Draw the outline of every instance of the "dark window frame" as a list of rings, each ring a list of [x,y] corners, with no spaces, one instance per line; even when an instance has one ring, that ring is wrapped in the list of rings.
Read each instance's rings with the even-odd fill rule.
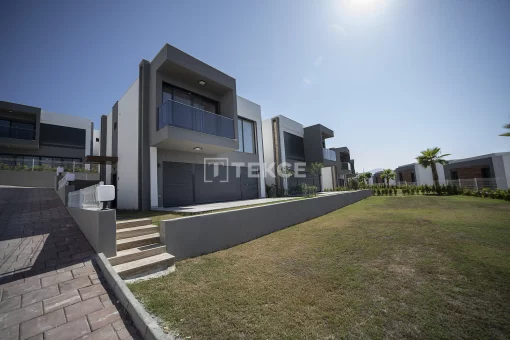
[[[8,125],[3,125],[0,127],[7,127],[9,130],[9,136],[4,138],[20,139],[25,140],[36,140],[36,123],[33,121],[23,120],[21,119],[3,118],[1,119],[0,120],[3,121],[8,122]],[[32,131],[32,135],[31,139],[15,137],[12,137],[12,130],[10,129],[21,129],[29,131]],[[30,125],[33,127],[31,128],[13,127],[13,123],[17,123]]]
[[[219,101],[213,99],[197,93],[181,87],[170,84],[166,82],[162,82],[162,104],[164,103],[163,100],[163,93],[165,93],[170,94],[172,99],[170,100],[174,100],[174,92],[173,94],[174,89],[188,93],[190,95],[191,103],[189,106],[214,114],[221,116],[220,103]],[[210,101],[210,102],[214,103],[217,112],[213,112],[196,107],[193,106],[193,101],[194,95],[202,100]],[[167,91],[164,90],[169,88],[171,92]],[[182,105],[186,105],[188,104],[184,104]]]
[[[257,154],[257,134],[256,123],[255,121],[238,116],[237,119],[238,120],[236,128],[238,132],[239,131],[238,126],[239,126],[239,122],[241,122],[241,128],[243,136],[238,136],[239,145],[239,149],[235,151],[239,152],[251,154]],[[253,152],[250,152],[244,151],[244,124],[242,124],[245,121],[252,124],[253,130]]]

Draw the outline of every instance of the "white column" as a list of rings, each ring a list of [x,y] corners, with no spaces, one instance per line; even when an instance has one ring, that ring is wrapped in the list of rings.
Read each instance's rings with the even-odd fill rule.
[[[157,148],[155,147],[150,147],[150,191],[151,203],[151,207],[157,207],[158,205],[158,180],[157,176],[158,172],[157,167]]]

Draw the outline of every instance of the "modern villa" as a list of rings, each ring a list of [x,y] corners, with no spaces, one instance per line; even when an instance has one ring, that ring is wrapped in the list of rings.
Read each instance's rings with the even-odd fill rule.
[[[167,44],[160,51],[152,61],[142,60],[139,65],[139,76],[120,100],[114,104],[111,113],[101,118],[101,156],[118,157],[118,163],[105,166],[102,178],[105,182],[115,184],[117,189],[117,207],[123,209],[138,209],[147,210],[153,207],[164,207],[265,197],[264,173],[262,143],[262,126],[260,106],[236,95],[236,79]]]
[[[306,171],[306,177],[290,176],[287,180],[278,172],[284,170],[272,165],[266,176],[266,185],[291,191],[296,189],[300,184],[314,185],[324,190],[334,188],[345,183],[348,174],[354,174],[354,160],[351,160],[348,148],[326,148],[326,139],[334,137],[334,131],[320,124],[305,127],[300,123],[281,115],[279,115],[263,121],[263,133],[264,157],[266,164],[276,164],[287,163],[295,172],[295,163],[302,164],[304,169],[312,163],[321,163],[323,166],[320,178]]]
[[[16,166],[25,165],[26,167],[43,166],[54,168],[61,166],[69,167],[81,165],[86,155],[93,155],[94,150],[99,150],[99,131],[94,129],[93,121],[85,118],[45,111],[40,108],[8,102],[0,101],[0,163],[9,166]]]

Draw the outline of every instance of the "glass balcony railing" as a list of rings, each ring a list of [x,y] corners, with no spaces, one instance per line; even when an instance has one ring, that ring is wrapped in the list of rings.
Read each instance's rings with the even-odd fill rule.
[[[342,162],[341,165],[341,170],[349,170],[350,172],[351,168],[351,164],[348,162]]]
[[[331,150],[323,148],[323,158],[328,160],[335,161],[336,161],[336,152],[333,150]]]
[[[172,100],[168,100],[161,105],[158,109],[158,130],[166,126],[173,126],[187,129],[212,135],[233,139],[235,138],[234,129],[234,123],[233,119],[215,114],[201,109],[177,102]]]
[[[16,139],[31,140],[35,140],[35,130],[33,129],[28,129],[15,127],[5,126],[0,126],[0,138],[11,138]]]

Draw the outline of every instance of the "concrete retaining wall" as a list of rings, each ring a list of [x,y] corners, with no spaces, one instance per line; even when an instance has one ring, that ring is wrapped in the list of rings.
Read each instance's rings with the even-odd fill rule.
[[[91,245],[97,253],[103,253],[108,257],[116,256],[116,210],[91,210],[67,207],[67,210],[76,222]]]
[[[57,193],[63,204],[67,207],[68,198],[68,194],[76,190],[74,185],[67,185],[57,190]]]
[[[243,209],[186,217],[171,220],[161,221],[160,226],[161,242],[166,244],[167,252],[173,255],[178,259],[183,259],[209,253],[237,245],[276,231],[323,215],[371,196],[371,191],[366,190],[342,193],[320,196],[316,198],[299,200]]]
[[[44,187],[53,188],[54,186],[56,174],[55,172],[35,171],[24,171],[4,170],[0,170],[0,185],[20,186],[31,187]]]
[[[52,171],[24,171],[4,170],[0,170],[0,185],[2,185],[32,187],[40,187],[55,188],[56,173]],[[92,180],[99,181],[99,173],[75,173],[75,178],[78,180]]]

